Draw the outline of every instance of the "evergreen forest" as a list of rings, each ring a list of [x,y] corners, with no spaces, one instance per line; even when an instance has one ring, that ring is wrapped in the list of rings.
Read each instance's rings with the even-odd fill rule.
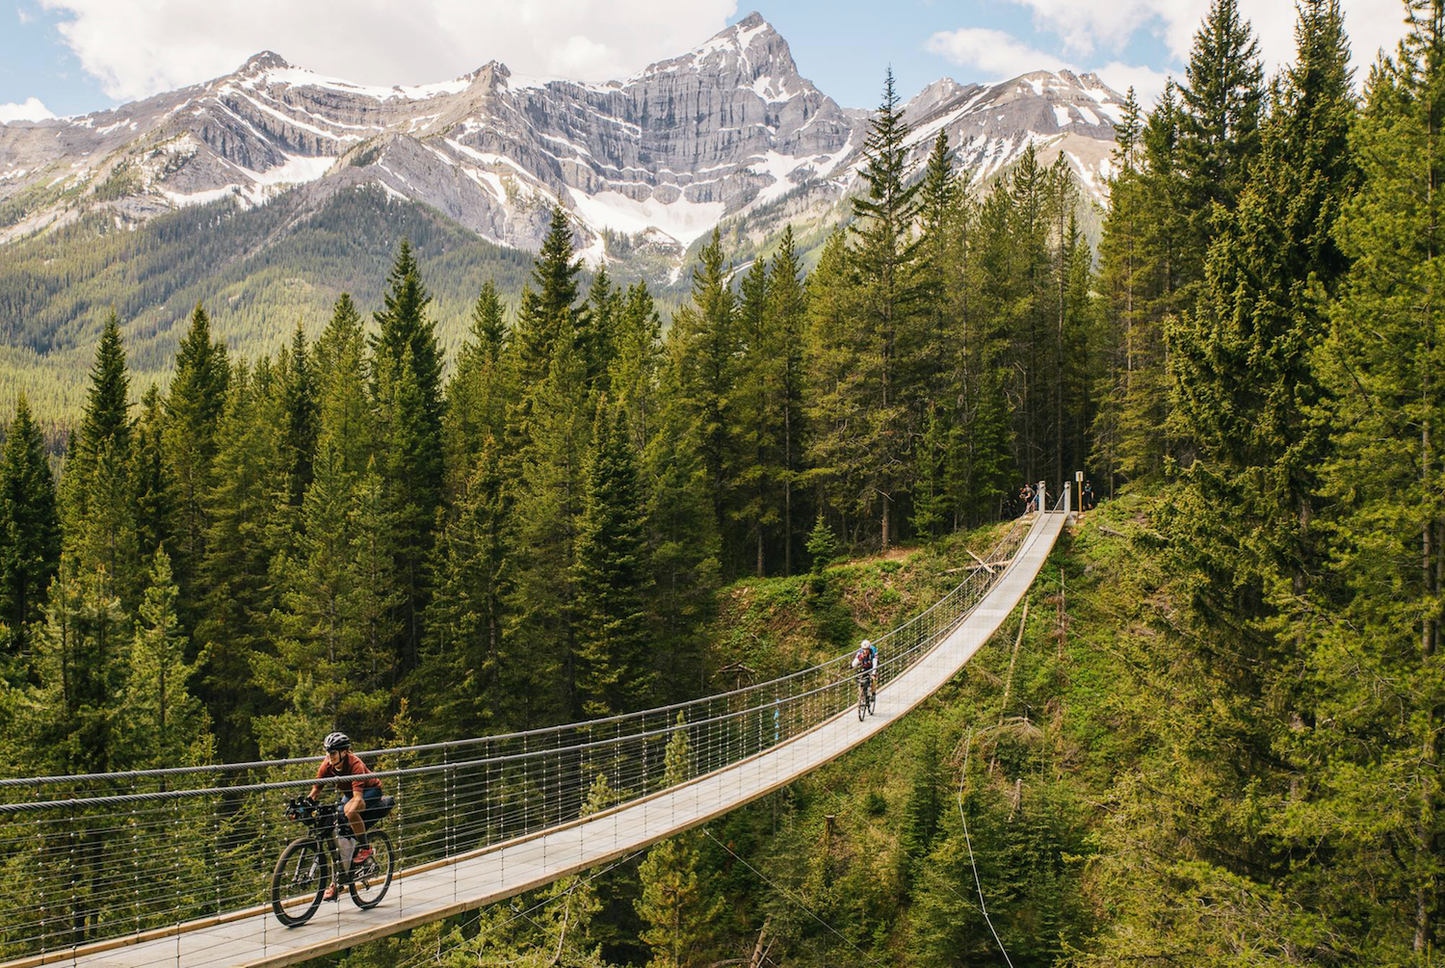
[[[689,293],[675,309],[645,283],[582,267],[561,207],[530,267],[487,252],[475,293],[438,299],[426,282],[435,226],[387,243],[390,258],[316,320],[289,321],[274,347],[231,346],[212,329],[203,274],[183,292],[194,304],[165,385],[136,377],[163,369],[132,305],[115,306],[95,352],[78,417],[42,394],[18,393],[0,457],[0,777],[66,774],[315,755],[322,735],[343,728],[361,748],[469,737],[602,717],[718,692],[834,656],[920,610],[956,581],[969,547],[1019,511],[1019,485],[1044,480],[1052,494],[1085,468],[1100,502],[1060,542],[1022,610],[949,686],[876,741],[786,789],[605,869],[329,958],[350,968],[434,964],[681,968],[860,965],[1275,966],[1440,964],[1445,912],[1445,641],[1445,0],[1409,0],[1407,39],[1355,77],[1339,0],[1299,0],[1294,59],[1269,77],[1240,0],[1210,0],[1185,75],[1149,107],[1129,93],[1098,250],[1084,238],[1079,192],[1067,168],[1026,155],[986,192],[972,187],[941,132],[922,173],[907,168],[908,127],[888,73],[853,214],[806,267],[791,228],[756,254],[731,251],[718,230],[696,250]]]

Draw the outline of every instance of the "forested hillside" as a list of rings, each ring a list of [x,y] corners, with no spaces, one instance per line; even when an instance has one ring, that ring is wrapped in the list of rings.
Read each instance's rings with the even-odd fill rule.
[[[19,395],[0,462],[0,771],[15,776],[314,754],[319,737],[339,726],[365,745],[479,735],[653,706],[799,665],[924,604],[964,562],[959,535],[1008,515],[1021,480],[1059,484],[1087,464],[1106,500],[1038,582],[1022,637],[997,643],[884,747],[864,749],[812,780],[606,873],[350,955],[350,961],[687,966],[740,963],[993,965],[1001,942],[1014,964],[1424,965],[1438,963],[1442,849],[1440,624],[1445,563],[1441,284],[1445,0],[1418,0],[1407,42],[1354,82],[1337,0],[1300,4],[1297,59],[1268,81],[1237,0],[1212,0],[1184,79],[1146,112],[1130,96],[1097,266],[1077,226],[1072,181],[1030,154],[983,198],[966,190],[941,134],[922,181],[904,180],[906,128],[889,76],[868,143],[867,194],[805,273],[792,235],[736,273],[720,233],[698,250],[689,296],[667,325],[648,286],[583,277],[561,208],[515,302],[505,296],[514,266],[482,262],[465,317],[426,284],[435,261],[462,257],[418,214],[411,239],[365,237],[388,254],[370,281],[332,280],[326,319],[287,320],[289,342],[255,359],[211,328],[226,282],[201,273],[174,297],[195,302],[166,387],[138,378],[132,355],[156,352],[141,336],[122,337],[121,305],[106,325],[57,483],[45,449],[48,397]],[[64,298],[37,254],[36,287]],[[437,335],[447,325],[468,333],[453,353]],[[358,225],[376,201],[356,196]]]

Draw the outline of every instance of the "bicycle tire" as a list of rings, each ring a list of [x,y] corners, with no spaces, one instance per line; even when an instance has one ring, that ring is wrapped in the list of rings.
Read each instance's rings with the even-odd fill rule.
[[[867,714],[866,687],[860,684],[857,708],[859,721],[862,722],[865,718]]]
[[[876,688],[870,683],[867,689],[867,712],[871,715],[875,713],[876,705]]]
[[[325,889],[331,878],[331,862],[328,852],[318,839],[304,836],[292,842],[283,851],[274,868],[270,884],[270,895],[273,912],[279,921],[287,927],[295,927],[306,923],[320,906]],[[288,869],[294,870],[291,879],[287,882],[286,873]],[[289,899],[293,906],[288,910],[286,903]]]
[[[384,857],[385,874],[374,896],[368,891],[362,892],[357,883],[357,871],[353,870],[348,886],[351,897],[356,906],[364,910],[374,907],[385,897],[394,874],[395,856],[390,838],[382,831],[368,832],[368,839],[374,853],[367,865],[377,864],[377,858]]]

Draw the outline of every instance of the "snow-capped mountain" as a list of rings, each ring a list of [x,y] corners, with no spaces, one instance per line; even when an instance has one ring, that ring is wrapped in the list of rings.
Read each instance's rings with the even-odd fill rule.
[[[844,110],[799,74],[786,42],[761,16],[753,14],[680,57],[654,64],[630,77],[601,84],[518,76],[496,61],[452,81],[409,88],[365,87],[291,66],[273,52],[257,54],[232,75],[83,117],[0,125],[0,243],[102,212],[130,227],[177,208],[231,198],[245,208],[260,205],[279,192],[297,188],[317,204],[344,190],[375,183],[394,196],[428,204],[489,241],[532,250],[539,245],[552,203],[559,201],[576,215],[589,259],[605,258],[610,235],[679,259],[689,243],[725,218],[748,214],[800,188],[790,209],[826,210],[855,188],[868,126],[868,112]],[[940,128],[946,129],[962,164],[981,180],[1011,163],[1031,141],[1046,163],[1063,150],[1083,185],[1102,199],[1120,98],[1093,75],[1039,72],[987,87],[938,80],[906,104],[920,165]]]

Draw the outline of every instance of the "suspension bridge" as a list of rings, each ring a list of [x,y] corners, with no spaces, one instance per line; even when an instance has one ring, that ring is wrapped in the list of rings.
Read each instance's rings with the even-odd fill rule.
[[[309,789],[317,758],[91,775],[0,779],[0,949],[1,967],[274,966],[294,964],[501,900],[618,858],[777,790],[871,738],[939,689],[987,642],[1026,594],[1071,514],[1069,491],[1049,510],[1040,485],[1038,509],[1015,522],[964,580],[928,609],[876,640],[881,658],[876,714],[861,722],[854,713],[857,693],[847,654],[781,678],[684,703],[542,730],[361,753],[399,803],[385,825],[402,858],[397,876],[381,905],[363,912],[346,900],[323,907],[309,924],[288,930],[275,919],[266,898],[271,869],[283,845],[302,831],[284,818],[285,802]],[[682,734],[688,756],[668,767],[666,750]]]

